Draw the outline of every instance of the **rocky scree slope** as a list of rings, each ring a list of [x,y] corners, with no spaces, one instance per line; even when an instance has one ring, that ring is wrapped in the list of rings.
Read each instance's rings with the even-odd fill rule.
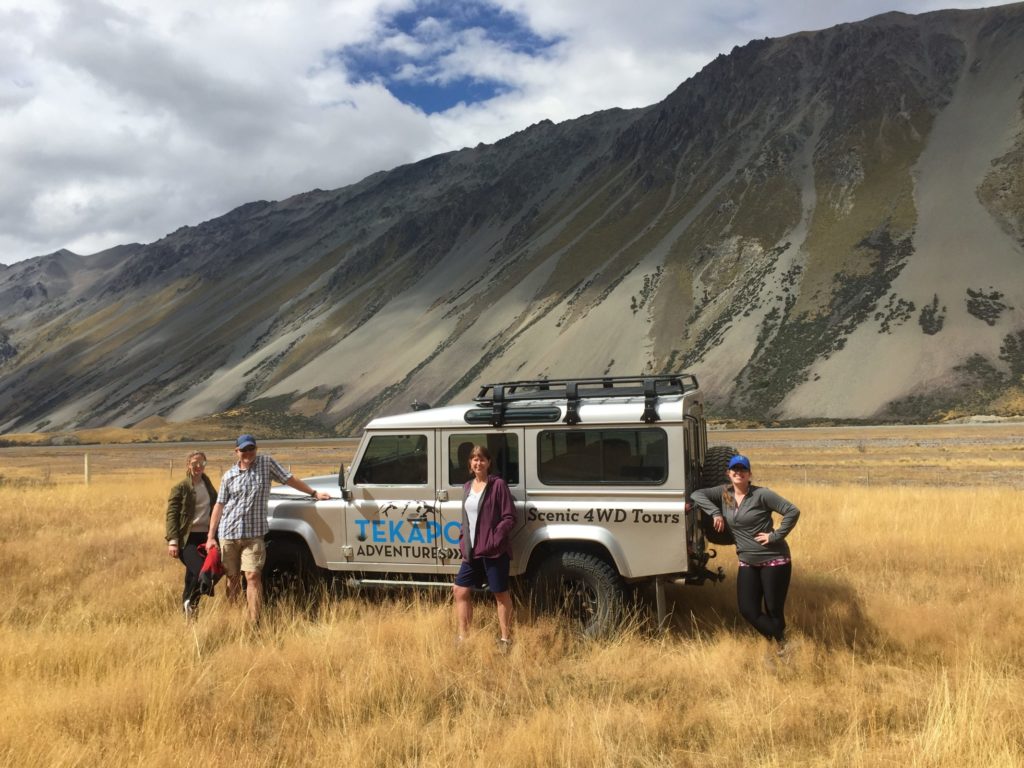
[[[317,190],[280,202],[256,202],[148,245],[127,245],[85,258],[65,251],[0,269],[0,431],[135,423],[155,415],[178,421],[258,402],[298,421],[349,434],[374,415],[405,410],[413,399],[436,403],[470,397],[483,380],[687,370],[698,374],[715,415],[753,419],[846,418],[924,420],[968,412],[1020,412],[1024,366],[1024,119],[1024,5],[976,11],[946,11],[916,16],[890,14],[813,33],[756,41],[716,59],[659,104],[636,111],[611,110],[559,124],[541,123],[498,142],[435,157],[332,191]]]

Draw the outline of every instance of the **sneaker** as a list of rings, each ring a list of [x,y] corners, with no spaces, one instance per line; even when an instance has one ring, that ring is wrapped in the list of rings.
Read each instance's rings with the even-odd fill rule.
[[[190,623],[195,620],[198,606],[192,604],[191,600],[185,600],[183,604],[183,609],[185,620]]]
[[[788,662],[788,661],[792,654],[792,646],[784,640],[778,642],[775,651],[775,657],[782,662]]]
[[[499,651],[503,654],[507,654],[511,649],[512,644],[513,640],[506,638],[500,638],[497,640],[497,644]]]

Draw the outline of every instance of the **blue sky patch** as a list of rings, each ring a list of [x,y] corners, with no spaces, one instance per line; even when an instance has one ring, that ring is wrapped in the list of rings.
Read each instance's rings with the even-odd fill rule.
[[[465,55],[468,48],[483,45],[501,49],[503,54],[519,57],[545,56],[560,39],[540,37],[528,27],[523,17],[506,11],[490,3],[473,0],[461,2],[422,0],[414,9],[383,17],[376,39],[341,49],[336,55],[344,63],[351,82],[380,82],[398,99],[430,114],[444,111],[460,103],[471,104],[486,101],[515,88],[514,83],[495,77],[493,71],[484,72],[483,65],[491,62],[474,62]]]
[[[459,80],[447,82],[443,85],[426,82],[411,82],[399,81],[387,83],[388,90],[398,99],[404,103],[414,105],[427,114],[442,112],[461,103],[469,104],[486,101],[510,89],[495,80],[478,80],[470,78],[463,78]]]

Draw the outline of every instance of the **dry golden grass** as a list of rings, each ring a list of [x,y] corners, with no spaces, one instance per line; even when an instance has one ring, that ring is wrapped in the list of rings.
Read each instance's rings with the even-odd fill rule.
[[[258,636],[248,631],[240,609],[216,596],[191,628],[176,613],[182,567],[163,553],[163,504],[169,481],[166,460],[147,468],[134,447],[122,447],[120,473],[97,470],[90,486],[52,469],[48,480],[14,465],[16,449],[0,451],[1,474],[21,478],[0,487],[0,556],[5,586],[0,614],[0,764],[6,766],[163,766],[233,764],[252,766],[782,766],[1020,766],[1024,760],[1024,583],[1024,517],[1019,484],[944,487],[945,469],[918,485],[826,481],[845,456],[851,461],[888,448],[885,439],[864,437],[819,459],[808,483],[785,477],[786,457],[808,453],[799,436],[767,445],[744,432],[715,441],[740,445],[753,458],[757,478],[798,503],[805,513],[791,540],[796,561],[788,612],[796,651],[787,666],[766,666],[764,643],[748,632],[734,610],[734,554],[719,553],[730,579],[723,584],[673,590],[673,627],[664,634],[638,624],[607,642],[582,643],[551,620],[523,621],[507,658],[493,647],[496,619],[487,600],[479,602],[476,636],[461,648],[453,644],[454,623],[447,596],[407,594],[324,599],[315,610],[275,607]],[[997,462],[1017,460],[1019,443],[975,443],[977,454],[991,453]],[[288,461],[291,448],[281,444],[273,453]]]

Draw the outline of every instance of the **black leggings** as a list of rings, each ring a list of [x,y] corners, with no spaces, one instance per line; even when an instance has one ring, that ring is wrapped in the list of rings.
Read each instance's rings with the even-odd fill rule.
[[[785,626],[784,608],[792,572],[792,563],[782,565],[755,567],[739,566],[737,577],[737,593],[739,612],[762,636],[783,642]]]
[[[207,533],[197,533],[193,532],[188,537],[184,545],[179,547],[179,559],[185,567],[184,587],[182,597],[182,603],[189,601],[192,608],[196,608],[200,600],[199,577],[205,558],[196,548],[200,545],[205,544],[207,537]]]

